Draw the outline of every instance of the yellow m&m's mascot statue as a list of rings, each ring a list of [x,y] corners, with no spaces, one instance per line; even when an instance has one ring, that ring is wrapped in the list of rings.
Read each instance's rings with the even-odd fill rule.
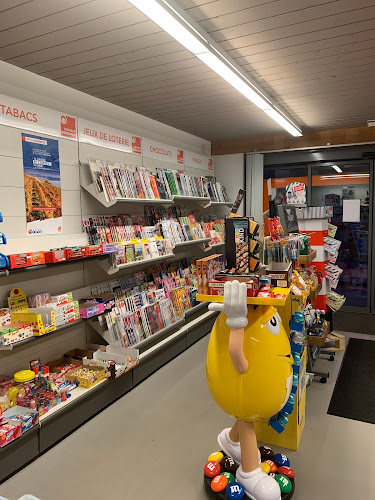
[[[232,428],[225,429],[218,435],[218,442],[222,449],[240,465],[237,471],[236,478],[244,487],[247,496],[254,500],[281,500],[280,487],[275,480],[260,469],[260,458],[254,426],[255,420],[266,419],[278,413],[289,398],[292,386],[292,358],[289,340],[276,309],[269,305],[246,305],[247,285],[236,281],[224,283],[224,303],[211,303],[208,309],[221,312],[214,325],[209,342],[207,357],[207,380],[212,395],[219,406],[227,413],[235,418],[236,422]]]

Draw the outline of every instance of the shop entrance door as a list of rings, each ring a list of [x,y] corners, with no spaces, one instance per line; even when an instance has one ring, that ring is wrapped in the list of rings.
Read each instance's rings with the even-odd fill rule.
[[[336,264],[344,270],[335,291],[346,296],[345,310],[350,311],[370,312],[371,308],[371,281],[372,218],[373,194],[372,190],[373,168],[373,160],[348,161],[325,163],[310,165],[311,171],[311,197],[309,205],[313,206],[328,205],[333,205],[333,215],[332,222],[337,228],[336,238],[342,242],[339,251]]]

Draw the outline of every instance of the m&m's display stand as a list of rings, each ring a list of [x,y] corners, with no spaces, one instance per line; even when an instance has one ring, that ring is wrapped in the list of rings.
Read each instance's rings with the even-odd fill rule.
[[[208,458],[208,460],[204,467],[204,482],[206,491],[209,497],[214,500],[239,500],[248,498],[241,483],[236,481],[236,473],[238,466],[234,460],[222,451],[213,453]],[[295,472],[290,466],[290,462],[287,456],[279,453],[275,454],[272,449],[267,446],[261,446],[259,449],[261,462],[259,465],[265,473],[271,475],[279,485],[281,494],[281,500],[288,500],[292,498],[295,490]]]

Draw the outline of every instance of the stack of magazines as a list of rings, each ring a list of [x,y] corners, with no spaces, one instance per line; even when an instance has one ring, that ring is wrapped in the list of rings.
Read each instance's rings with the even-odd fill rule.
[[[162,168],[156,168],[157,175],[153,175],[146,167],[125,165],[121,162],[113,162],[90,158],[88,162],[93,182],[97,193],[103,193],[107,202],[128,199],[142,199],[151,200],[160,199],[171,200],[173,196],[205,197],[217,202],[228,202],[228,197],[225,188],[217,181],[215,177],[193,176],[181,170],[173,170]]]
[[[157,225],[146,225],[145,220],[142,216],[130,216],[126,214],[122,214],[118,216],[99,216],[83,219],[83,230],[87,233],[90,244],[97,245],[107,243],[122,243],[129,242],[133,239],[150,238],[161,236],[160,230]]]
[[[171,299],[164,297],[154,302],[142,301],[138,295],[137,300],[141,305],[137,304],[135,298],[131,296],[124,300],[118,300],[116,306],[101,319],[105,321],[113,341],[120,341],[121,345],[126,347],[135,345],[166,327],[176,322],[176,315]]]
[[[120,162],[112,162],[94,159],[89,159],[89,166],[95,188],[98,194],[103,192],[107,202],[112,201],[130,198],[143,199],[167,199],[167,196],[164,185],[160,180],[149,172],[146,168],[138,166],[127,166]]]
[[[195,296],[197,292],[197,284],[194,259],[183,259],[172,263],[162,264],[151,270],[138,273],[102,285],[98,285],[91,289],[91,294],[111,293],[114,297],[114,306],[110,312],[100,316],[99,320],[109,331],[113,341],[119,341],[124,346],[133,346],[164,328],[176,322],[177,316],[182,316],[184,311],[196,305]]]

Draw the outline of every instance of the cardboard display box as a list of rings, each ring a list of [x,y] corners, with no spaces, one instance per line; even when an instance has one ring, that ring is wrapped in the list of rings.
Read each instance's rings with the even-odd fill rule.
[[[70,381],[78,383],[78,386],[88,389],[92,387],[106,378],[105,374],[105,370],[103,367],[97,366],[86,365],[86,366],[78,368],[74,370],[69,373],[69,379]],[[82,377],[80,375],[80,371],[84,368],[93,372],[90,378]]]
[[[89,359],[93,359],[93,355],[97,350],[101,349],[102,346],[98,344],[87,344],[71,350],[65,353],[64,352],[64,357],[70,357],[74,359],[81,360],[86,357]]]
[[[273,262],[269,264],[266,270],[266,274],[271,278],[271,282],[274,287],[278,287],[285,288],[289,287],[290,281],[292,274],[292,263],[281,263]]]
[[[324,345],[324,350],[332,351],[345,350],[345,336],[342,335],[335,332],[332,332],[327,335],[326,341]]]

